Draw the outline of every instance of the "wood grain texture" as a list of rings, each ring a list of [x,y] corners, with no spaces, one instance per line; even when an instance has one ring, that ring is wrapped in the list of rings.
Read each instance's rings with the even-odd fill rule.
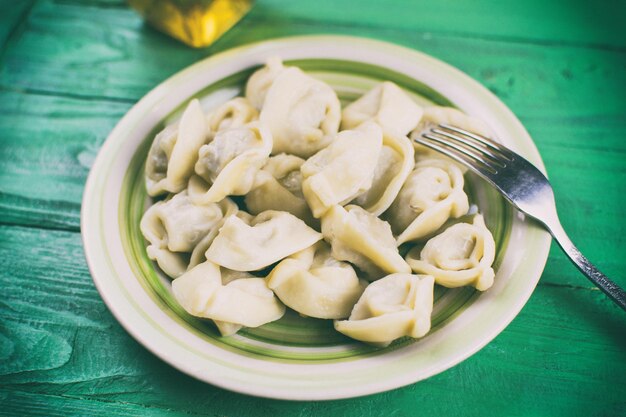
[[[0,139],[0,152],[2,156],[0,164],[0,222],[78,230],[81,198],[86,177],[100,147],[109,132],[129,108],[131,104],[108,101],[80,100],[65,97],[0,91],[0,129],[3,133]]]
[[[125,8],[89,7],[75,3],[40,1],[33,8],[25,25],[26,29],[9,42],[0,73],[0,86],[11,89],[32,90],[77,96],[103,97],[115,100],[135,101],[168,76],[200,59],[233,46],[274,37],[325,32],[366,36],[390,41],[424,51],[459,67],[509,99],[505,90],[528,103],[537,104],[527,93],[529,86],[533,88],[534,97],[541,100],[557,97],[572,85],[580,83],[583,88],[597,88],[615,98],[616,91],[593,81],[610,77],[626,86],[623,69],[626,51],[597,49],[576,45],[558,47],[524,42],[515,43],[489,36],[474,38],[445,32],[427,32],[390,25],[386,27],[369,27],[358,25],[318,25],[284,18],[277,12],[273,20],[253,18],[255,11],[210,48],[197,50],[182,47],[179,43],[145,26],[136,14]],[[576,105],[577,93],[562,99]],[[68,73],[83,75],[76,77],[67,77]]]
[[[34,0],[14,2],[4,0],[0,2],[0,52],[3,52],[7,41],[10,37],[15,35],[20,29],[20,24],[24,22],[30,11],[34,3]]]
[[[13,411],[9,415],[69,416],[74,415],[106,416],[129,415],[296,416],[408,416],[416,414],[437,415],[462,407],[465,415],[485,416],[485,408],[493,415],[572,415],[591,416],[614,415],[624,404],[622,392],[606,388],[620,384],[626,371],[626,316],[617,314],[599,291],[575,291],[567,287],[540,286],[527,306],[504,333],[473,357],[448,371],[421,383],[363,399],[303,403],[260,399],[233,393],[193,380],[154,357],[125,334],[100,300],[85,265],[79,233],[5,226],[0,228],[0,283],[4,294],[0,311],[0,400],[4,405],[0,412]],[[30,267],[22,267],[27,255]]]
[[[93,286],[84,259],[79,232],[80,201],[86,176],[97,152],[110,130],[135,101],[168,76],[196,61],[233,46],[274,37],[300,34],[333,33],[373,37],[418,49],[457,66],[492,90],[517,114],[536,141],[552,180],[563,225],[583,252],[608,275],[626,287],[626,223],[622,218],[626,200],[626,59],[625,2],[609,1],[599,5],[576,1],[531,1],[506,4],[490,1],[333,1],[299,2],[259,0],[250,15],[209,49],[191,50],[149,28],[120,0],[48,0],[15,2],[0,0],[0,302],[0,416],[189,416],[412,416],[416,415],[523,416],[619,416],[626,410],[626,318],[569,263],[554,244],[541,282],[525,309],[501,335],[469,360],[429,380],[394,391],[358,399],[301,403],[260,399],[232,393],[191,379],[157,359],[128,336],[107,310]]]
[[[339,2],[350,13],[337,13],[338,2],[334,0],[320,0],[303,4],[281,0],[260,0],[253,16],[275,21],[279,16],[287,20],[322,25],[362,26],[368,28],[397,29],[430,33],[439,33],[468,38],[498,38],[514,43],[519,41],[554,45],[572,43],[610,49],[623,49],[626,45],[626,34],[623,30],[623,23],[626,16],[626,5],[618,0],[605,2],[590,13],[585,0],[560,0],[552,1],[534,0],[504,4],[498,1],[484,1],[462,2],[451,0],[431,1],[398,0],[391,2],[366,2],[355,0]]]

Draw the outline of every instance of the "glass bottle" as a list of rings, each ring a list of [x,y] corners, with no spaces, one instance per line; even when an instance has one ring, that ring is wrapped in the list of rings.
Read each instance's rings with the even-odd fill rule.
[[[128,0],[129,4],[141,14],[148,23],[157,29],[193,47],[204,47],[210,45],[243,17],[251,8],[254,0]]]

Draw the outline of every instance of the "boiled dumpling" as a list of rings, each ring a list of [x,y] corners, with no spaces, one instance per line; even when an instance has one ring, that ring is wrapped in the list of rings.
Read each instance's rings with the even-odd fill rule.
[[[394,83],[386,81],[376,86],[357,100],[349,105],[342,111],[341,129],[351,129],[356,127],[367,120],[372,120],[376,122],[386,131],[395,132],[401,135],[406,135],[416,127],[422,116],[423,111],[421,107],[417,104],[399,87]]]
[[[222,285],[226,286],[232,282],[239,279],[254,279],[252,286],[250,288],[259,290],[258,292],[264,293],[263,286],[261,286],[259,280],[260,278],[253,275],[248,272],[235,271],[224,268],[220,268]],[[238,332],[244,325],[218,320],[213,320],[214,323],[222,336],[229,336]],[[242,285],[241,283],[236,285]]]
[[[303,220],[310,226],[315,227],[319,226],[318,222],[314,219],[302,193],[302,175],[299,168],[306,161],[293,155],[281,154],[269,158],[265,166],[257,174],[253,188],[245,197],[246,206],[253,215],[269,210],[286,211]]]
[[[284,315],[285,307],[274,295],[266,285],[265,279],[236,277],[228,282],[223,282],[220,266],[207,261],[196,266],[172,282],[172,290],[176,299],[188,313],[195,316],[214,320],[223,335],[228,335],[238,331],[241,326],[250,327],[256,327],[279,319]]]
[[[251,190],[257,173],[267,160],[272,148],[272,137],[269,131],[260,122],[254,122],[242,127],[220,131],[210,143],[200,148],[198,161],[195,166],[196,175],[189,180],[189,193],[192,199],[199,203],[207,203],[219,201],[229,195],[243,195]]]
[[[225,337],[233,335],[237,333],[240,329],[244,327],[243,325],[222,321],[217,320],[213,320],[213,321],[221,335]]]
[[[227,129],[241,127],[258,119],[258,112],[247,99],[239,96],[228,101],[220,106],[207,117],[209,129],[214,133]]]
[[[425,107],[422,117],[419,123],[410,134],[410,138],[413,139],[418,137],[440,124],[447,124],[479,134],[490,137],[492,136],[492,132],[486,123],[479,119],[468,115],[455,108],[438,106],[432,106],[430,107]],[[449,160],[447,156],[417,143],[413,142],[416,150],[416,157],[423,156],[442,158]],[[466,167],[461,165],[463,173],[467,171]]]
[[[222,217],[222,213],[218,204],[198,205],[192,203],[186,192],[181,192],[170,199],[158,202],[148,209],[142,220],[148,241],[166,245],[169,250],[179,252],[190,252],[204,236]]]
[[[221,173],[226,170],[232,170],[237,164],[241,164],[243,160],[253,157],[261,158],[262,163],[266,161],[272,146],[272,137],[267,128],[258,122],[254,122],[241,127],[224,130],[218,133],[210,143],[201,147],[199,151],[199,159],[195,166],[195,172],[204,179],[216,184]],[[235,172],[229,172],[230,176]]]
[[[257,110],[261,110],[265,101],[266,96],[269,89],[278,75],[285,70],[285,68],[280,58],[276,57],[270,57],[267,61],[265,65],[250,76],[246,85],[245,96],[248,100]]]
[[[468,115],[457,109],[451,107],[435,106],[431,106],[423,108],[423,115],[418,124],[411,133],[412,135],[417,134],[443,123],[451,125],[489,137],[492,135],[492,131],[486,123],[480,119]]]
[[[302,165],[301,170],[303,178],[302,189],[305,197],[315,217],[319,218],[331,207],[337,204],[341,205],[346,204],[356,197],[370,189],[383,143],[382,131],[378,125],[370,121],[353,130],[347,130],[339,133],[330,145],[310,158]]]
[[[398,194],[405,181],[411,172],[415,164],[414,159],[414,151],[412,143],[406,136],[385,131],[383,133],[383,145],[377,162],[371,187],[366,192],[355,199],[352,203],[360,206],[375,215],[378,216],[388,209]]]
[[[417,273],[424,273],[434,276],[437,284],[450,288],[470,285],[483,292],[492,286],[494,279],[494,271],[492,267],[495,257],[495,243],[490,231],[486,228],[482,215],[475,215],[473,224],[459,223],[448,228],[442,233],[429,240],[420,252],[418,248],[411,250],[407,256],[407,260],[413,271]]]
[[[410,241],[422,238],[438,230],[450,217],[457,218],[467,213],[469,208],[468,198],[463,189],[464,183],[463,174],[457,165],[448,160],[440,159],[427,159],[417,163],[415,169],[409,176],[389,210],[385,213],[384,218],[389,221],[394,232],[398,235],[397,240],[398,245]]]
[[[359,280],[352,266],[348,263],[335,260],[331,255],[329,245],[322,241],[281,261],[272,271],[267,279],[267,285],[285,305],[306,316],[325,319],[338,319],[348,317],[353,307],[365,288],[366,282]]]
[[[200,240],[191,253],[187,270],[205,261],[206,259],[205,254],[208,249],[217,235],[220,229],[228,217],[237,214],[239,210],[237,204],[227,197],[225,199],[216,204],[219,206],[222,212],[222,218],[209,232],[205,237]]]
[[[242,272],[229,270],[225,268],[220,268],[221,276],[221,281],[222,285],[226,285],[233,281],[237,279],[259,278],[247,272]],[[213,320],[214,323],[222,336],[229,336],[234,334],[238,332],[244,325],[234,323],[217,320]],[[188,292],[192,289],[187,289]],[[201,262],[196,265],[203,263]]]
[[[384,347],[388,345],[394,340],[404,336],[419,338],[427,334],[431,326],[431,316],[433,304],[434,278],[428,275],[391,274],[369,285],[355,306],[348,320],[335,321],[335,329],[349,337],[378,346]]]
[[[303,158],[307,158],[328,145],[338,130],[341,116],[340,104],[336,94],[328,85],[307,75],[298,68],[291,67],[280,72],[268,90],[260,115],[260,120],[267,125],[273,136],[274,141],[273,154],[289,153]]]
[[[187,186],[187,182],[192,173],[198,157],[198,151],[208,138],[208,129],[205,117],[198,100],[194,99],[189,103],[178,124],[174,124],[167,127],[155,137],[147,157],[145,172],[147,191],[150,196],[155,196],[167,192],[176,193],[181,191]]]
[[[187,268],[190,262],[190,254],[202,241],[205,237],[218,229],[225,215],[230,215],[236,211],[236,205],[229,199],[219,203],[204,205],[193,204],[185,190],[167,200],[157,202],[147,210],[142,219],[140,225],[142,233],[148,242],[147,253],[149,258],[157,261],[160,268],[171,277],[176,277],[182,274]]]
[[[308,226],[301,220],[289,213],[276,211],[266,211],[254,217],[241,212],[234,216],[230,216],[224,223],[206,254],[207,259],[226,268],[238,271],[255,271],[266,267],[292,254],[311,246],[322,238],[321,234]]]
[[[411,269],[399,253],[389,224],[385,222],[358,206],[352,205],[344,207],[337,205],[331,208],[321,219],[323,237],[332,245],[332,255],[335,259],[351,262],[367,275],[368,279],[377,279],[389,273],[410,273]]]

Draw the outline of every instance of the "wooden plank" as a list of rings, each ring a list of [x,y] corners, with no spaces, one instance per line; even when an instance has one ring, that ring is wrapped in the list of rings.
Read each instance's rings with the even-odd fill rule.
[[[348,1],[338,4],[336,0],[320,0],[303,4],[282,0],[261,0],[252,12],[252,16],[286,23],[301,22],[323,26],[333,25],[374,28],[390,28],[436,34],[445,34],[467,38],[499,38],[514,42],[533,42],[553,44],[571,43],[601,47],[626,48],[626,34],[623,29],[623,23],[626,18],[626,5],[619,1],[606,1],[593,8],[584,0],[560,0],[547,2],[540,0],[531,0],[512,4],[489,0],[462,2],[454,0],[433,1],[423,0],[404,0],[389,2]]]
[[[63,395],[56,396],[38,393],[25,392],[13,389],[0,389],[0,396],[3,407],[0,411],[0,416],[14,417],[20,416],[63,417],[133,417],[140,416],[145,417],[168,416],[210,416],[213,414],[199,414],[183,412],[144,405],[106,401],[96,399],[92,400]]]
[[[233,46],[274,37],[325,32],[373,37],[418,49],[447,61],[472,75],[508,100],[535,104],[549,98],[557,98],[576,84],[586,91],[593,90],[598,94],[608,93],[609,103],[617,97],[616,88],[626,86],[623,69],[626,64],[626,51],[510,42],[505,39],[483,37],[475,38],[447,33],[406,30],[396,26],[357,26],[303,22],[280,13],[264,15],[264,6],[259,5],[260,12],[253,12],[211,48],[198,50],[191,49],[145,26],[134,12],[123,7],[88,7],[81,5],[41,1],[33,8],[24,31],[9,44],[0,73],[0,85],[5,88],[44,91],[61,94],[136,100],[168,76],[200,59]],[[611,85],[605,82],[593,82],[607,79],[620,80],[620,85]],[[579,101],[573,93],[561,100]],[[320,8],[315,17],[326,9]],[[284,5],[288,10],[297,7]]]
[[[477,354],[450,370],[421,383],[390,392],[357,399],[319,403],[275,401],[250,397],[225,391],[192,379],[163,363],[131,339],[115,321],[99,298],[84,261],[79,233],[72,232],[0,226],[0,284],[4,291],[0,317],[0,415],[44,415],[48,416],[99,415],[202,415],[231,416],[242,415],[269,416],[348,415],[353,416],[414,415],[417,405],[422,414],[445,415],[462,407],[466,416],[483,416],[487,408],[492,415],[615,416],[625,407],[622,386],[626,365],[626,318],[599,291],[575,290],[566,287],[540,286],[522,312],[504,332]]]
[[[0,86],[11,89],[34,90],[71,96],[103,97],[135,101],[151,88],[168,76],[204,56],[202,51],[182,47],[179,43],[144,26],[138,15],[126,7],[118,8],[87,7],[75,4],[54,3],[50,1],[39,1],[32,10],[27,23],[27,29],[8,46],[0,71]],[[139,77],[145,81],[138,82]]]
[[[20,30],[20,24],[26,19],[31,8],[34,3],[34,0],[25,0],[16,2],[11,0],[0,0],[0,57],[10,36]]]
[[[626,278],[623,273],[624,259],[622,254],[626,252],[626,242],[619,238],[626,230],[626,224],[623,220],[622,209],[626,203],[626,144],[616,138],[626,135],[626,120],[623,115],[597,117],[591,116],[580,118],[529,118],[525,122],[541,153],[554,189],[558,212],[563,226],[572,240],[587,257],[605,273],[619,284],[626,288]],[[548,264],[542,277],[542,282],[590,287],[594,287],[569,261],[554,242]]]
[[[0,154],[0,222],[79,230],[80,201],[86,177],[100,147],[109,132],[131,105],[124,103],[80,100],[53,96],[31,95],[0,91]]]

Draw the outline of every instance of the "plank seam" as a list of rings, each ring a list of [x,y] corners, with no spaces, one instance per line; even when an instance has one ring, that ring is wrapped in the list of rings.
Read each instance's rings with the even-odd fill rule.
[[[121,1],[118,3],[110,3],[112,2],[93,0],[94,1],[68,0],[52,0],[52,3],[60,5],[63,5],[79,7],[89,7],[103,9],[120,9],[118,10],[128,9],[129,6],[123,1]]]
[[[80,226],[68,226],[64,227],[59,225],[44,225],[38,225],[18,222],[12,223],[0,221],[0,228],[11,227],[18,227],[28,229],[40,230],[61,231],[73,233],[80,233]]]
[[[27,94],[45,96],[91,101],[111,102],[127,104],[135,104],[138,99],[125,98],[121,97],[103,96],[84,95],[66,92],[61,92],[37,89],[29,88],[23,88],[11,87],[1,84],[0,85],[0,91],[1,91],[19,94]]]
[[[577,285],[569,284],[561,284],[550,282],[542,282],[540,281],[538,286],[541,286],[557,288],[564,288],[576,290],[578,290],[599,291],[600,290],[596,287],[586,287]]]

